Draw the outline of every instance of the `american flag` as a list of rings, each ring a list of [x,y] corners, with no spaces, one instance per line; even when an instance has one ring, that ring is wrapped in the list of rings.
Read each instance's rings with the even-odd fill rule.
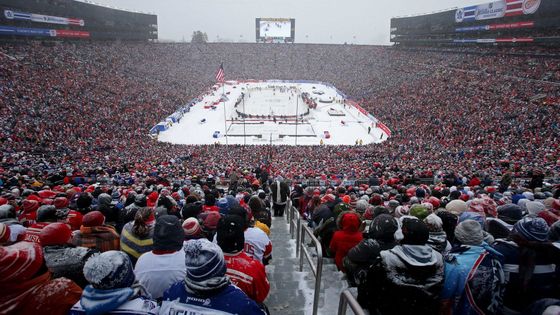
[[[225,75],[223,67],[223,63],[222,63],[216,73],[216,75],[215,77],[218,82],[223,82]]]

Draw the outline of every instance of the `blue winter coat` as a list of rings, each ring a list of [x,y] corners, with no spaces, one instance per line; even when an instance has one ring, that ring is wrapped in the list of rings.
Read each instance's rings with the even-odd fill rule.
[[[501,310],[505,285],[505,279],[503,270],[500,261],[504,257],[488,245],[484,244],[483,246],[462,246],[454,248],[451,251],[445,258],[445,275],[444,288],[440,296],[442,300],[452,300],[452,310],[454,315],[496,314]]]
[[[163,300],[159,314],[164,315],[181,314],[220,315],[262,315],[266,314],[257,304],[257,303],[248,297],[245,293],[235,286],[231,284],[210,296],[196,296],[188,292],[183,281],[179,281],[163,293]]]

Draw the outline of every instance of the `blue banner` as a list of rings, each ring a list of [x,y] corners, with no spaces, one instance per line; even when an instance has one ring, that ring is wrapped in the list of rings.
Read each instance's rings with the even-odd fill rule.
[[[26,28],[6,26],[0,26],[0,35],[6,35],[29,36],[47,36],[52,37],[56,36],[56,32],[54,30],[34,28]]]

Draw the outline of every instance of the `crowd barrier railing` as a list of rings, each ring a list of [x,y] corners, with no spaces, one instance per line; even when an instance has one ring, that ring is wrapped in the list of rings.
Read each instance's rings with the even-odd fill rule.
[[[341,293],[339,302],[338,315],[346,315],[347,309],[348,304],[355,315],[366,315],[365,311],[363,309],[348,289],[346,289]]]
[[[303,223],[300,216],[299,212],[295,207],[291,206],[290,206],[288,210],[289,215],[287,220],[289,225],[289,229],[290,235],[293,240],[294,236],[296,239],[296,257],[299,257],[300,249],[299,242],[300,244],[301,231],[301,227]]]
[[[313,310],[312,314],[316,315],[318,310],[319,299],[321,283],[323,261],[323,257],[321,244],[319,240],[314,236],[313,232],[310,228],[302,224],[300,219],[300,238],[297,243],[299,248],[300,266],[299,271],[302,272],[303,270],[303,263],[305,258],[309,264],[313,274],[315,277],[315,284],[313,306]],[[316,264],[313,263],[312,255],[307,248],[305,242],[306,234],[311,239],[314,244],[316,248],[317,256]]]

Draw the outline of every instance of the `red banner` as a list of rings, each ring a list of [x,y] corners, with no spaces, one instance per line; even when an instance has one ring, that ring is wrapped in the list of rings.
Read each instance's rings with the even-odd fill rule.
[[[55,36],[58,37],[78,38],[88,38],[90,37],[90,33],[86,31],[63,30],[62,30],[55,30]]]
[[[391,130],[384,124],[380,122],[378,122],[377,125],[377,127],[384,131],[387,135],[388,136],[390,137],[391,135]]]
[[[522,28],[531,27],[535,26],[533,21],[529,21],[527,22],[517,22],[513,23],[497,24],[492,24],[488,26],[490,30],[503,29],[507,29]]]

